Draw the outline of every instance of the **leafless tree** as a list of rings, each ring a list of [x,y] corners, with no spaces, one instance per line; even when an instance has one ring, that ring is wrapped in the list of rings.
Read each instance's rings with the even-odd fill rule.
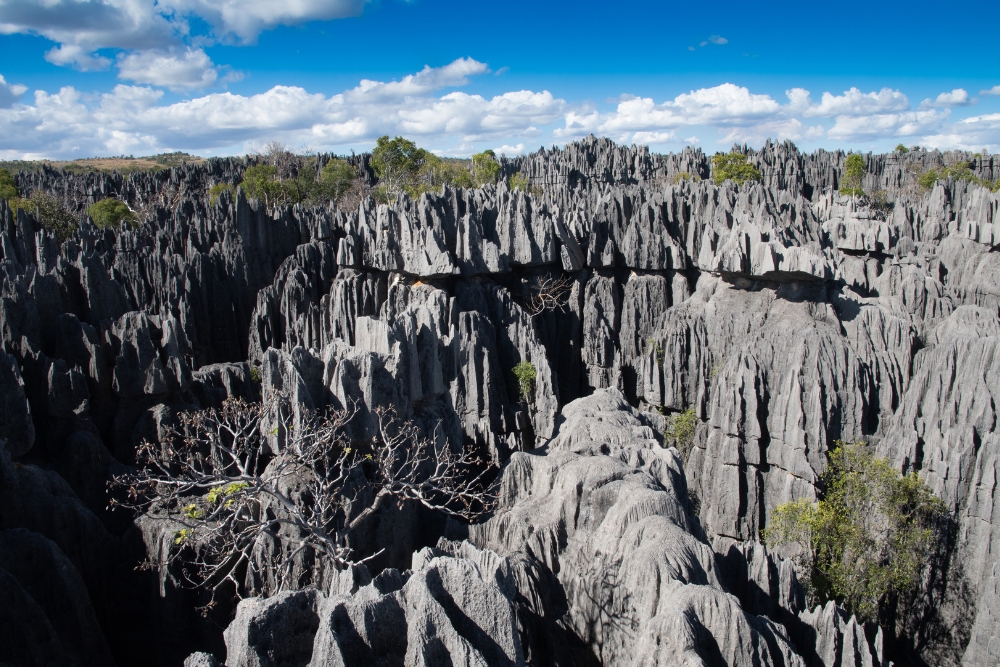
[[[275,140],[264,143],[264,147],[254,153],[267,164],[274,166],[277,170],[277,175],[279,179],[283,179],[292,177],[297,166],[297,162],[296,155],[284,144]]]
[[[343,430],[354,414],[345,410],[311,414],[303,409],[293,411],[278,399],[257,404],[230,398],[219,408],[181,414],[178,425],[162,443],[145,443],[140,450],[140,471],[116,478],[114,483],[127,489],[127,499],[118,504],[169,517],[174,542],[166,562],[149,562],[151,568],[177,564],[191,585],[210,588],[213,598],[221,586],[234,585],[238,596],[246,580],[276,580],[275,589],[288,588],[293,567],[305,555],[314,562],[339,569],[372,559],[380,554],[357,554],[349,544],[352,531],[389,502],[415,501],[427,507],[470,520],[492,507],[492,470],[470,450],[455,451],[449,443],[423,436],[416,426],[399,418],[390,410],[376,410],[379,435],[366,443],[350,442]],[[260,562],[261,545],[277,543],[281,548],[269,550],[271,562]],[[270,453],[269,438],[284,443],[277,454]]]
[[[573,281],[571,277],[542,276],[534,278],[528,289],[529,293],[526,305],[527,310],[532,316],[548,310],[561,310],[565,305],[565,300],[572,287]]]

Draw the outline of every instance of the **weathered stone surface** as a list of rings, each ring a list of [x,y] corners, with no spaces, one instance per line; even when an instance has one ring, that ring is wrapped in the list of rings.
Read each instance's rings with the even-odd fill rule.
[[[482,547],[493,549],[511,560],[521,602],[522,630],[534,638],[533,651],[548,655],[557,643],[555,622],[577,638],[578,653],[559,656],[554,664],[573,664],[588,655],[601,664],[679,664],[689,661],[723,660],[725,664],[804,664],[780,626],[744,612],[736,598],[725,594],[711,548],[695,536],[698,528],[687,501],[686,487],[676,450],[663,450],[645,421],[628,406],[620,392],[605,389],[565,407],[557,435],[541,454],[515,454],[505,471],[497,515],[484,525],[470,527],[470,539]],[[789,606],[794,614],[794,576],[786,567],[785,599],[776,594],[775,604]],[[523,627],[530,619],[542,619],[530,630]]]
[[[280,665],[342,665],[346,667],[376,665],[521,665],[523,660],[512,598],[515,592],[509,563],[495,554],[466,545],[444,545],[454,553],[426,548],[414,555],[411,571],[387,570],[363,587],[340,587],[325,594],[313,589],[279,594],[269,599],[247,599],[239,604],[234,622],[225,631],[228,667]]]
[[[239,183],[248,161],[226,158],[149,174],[69,174],[48,168],[15,176],[22,192],[47,191],[78,212],[98,199],[115,196],[148,213],[141,228],[99,229],[86,222],[62,245],[28,214],[0,204],[0,430],[20,497],[0,489],[2,527],[32,530],[55,542],[81,575],[105,637],[116,633],[104,585],[119,575],[96,565],[128,530],[127,521],[105,512],[107,476],[132,461],[139,441],[161,438],[181,411],[282,393],[296,408],[358,405],[350,436],[367,440],[375,434],[374,409],[386,406],[457,445],[475,446],[527,490],[506,498],[509,533],[494,535],[516,578],[519,641],[526,662],[700,660],[832,664],[882,653],[834,609],[802,613],[823,647],[810,654],[791,620],[802,609],[787,563],[754,542],[775,506],[792,498],[815,498],[828,450],[837,439],[869,438],[902,471],[917,470],[947,503],[957,524],[951,555],[971,597],[946,609],[961,642],[972,632],[966,663],[982,662],[995,638],[995,477],[1000,289],[996,194],[971,182],[945,180],[921,191],[917,174],[962,159],[982,179],[1000,177],[1000,158],[959,152],[866,155],[865,191],[885,190],[888,205],[880,210],[838,192],[846,158],[843,152],[803,154],[789,142],[739,148],[762,173],[756,184],[712,183],[712,160],[696,148],[666,156],[592,137],[557,149],[501,160],[501,182],[470,190],[447,187],[384,207],[367,198],[348,207],[263,206],[239,192],[209,204],[205,193],[215,182]],[[217,629],[191,619],[191,600],[170,584],[155,591],[149,614],[174,663],[198,648],[221,656]],[[372,567],[406,567],[429,521],[405,508],[385,513],[356,536],[361,549],[388,549]],[[665,415],[691,409],[699,421],[687,461],[658,445]],[[531,315],[530,287],[538,276],[568,281],[558,308]],[[75,651],[40,619],[37,644],[54,657]],[[653,572],[653,561],[670,583],[656,599],[629,576]],[[512,369],[525,360],[537,369],[534,391],[522,401]],[[606,508],[637,511],[622,537],[599,519]],[[639,625],[625,632],[594,613],[587,595]],[[171,544],[163,530],[127,538],[157,553]],[[612,577],[639,607],[599,588],[600,577]],[[580,490],[580,495],[530,486],[526,477]],[[375,184],[367,156],[352,158],[369,187]],[[528,192],[507,186],[517,171],[529,179]],[[926,653],[930,662],[956,662],[953,652]],[[480,659],[455,639],[450,652]],[[560,512],[584,512],[568,529]],[[635,510],[631,495],[653,503]],[[542,446],[542,457],[516,453]],[[674,541],[664,548],[645,534]]]

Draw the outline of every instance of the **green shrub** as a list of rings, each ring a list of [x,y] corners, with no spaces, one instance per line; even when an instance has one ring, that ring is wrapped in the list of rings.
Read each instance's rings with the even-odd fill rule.
[[[321,199],[336,202],[351,186],[358,176],[357,169],[345,160],[339,159],[332,159],[323,166],[317,182],[318,184],[317,193]]]
[[[893,600],[912,593],[922,585],[922,573],[942,539],[946,506],[915,473],[901,475],[886,459],[875,456],[865,443],[838,443],[828,455],[829,462],[820,487],[826,489],[818,503],[803,499],[782,504],[772,511],[769,527],[761,535],[770,547],[793,542],[803,549],[796,559],[812,604],[833,600],[864,621],[886,621],[887,607]]]
[[[862,187],[864,175],[866,174],[866,164],[862,155],[857,153],[853,153],[848,155],[846,160],[843,174],[841,180],[841,193],[856,197],[864,194]]]
[[[33,215],[42,227],[54,234],[60,243],[71,237],[78,227],[77,221],[73,215],[67,211],[57,199],[40,191],[34,191],[30,197],[10,200],[10,207],[14,211],[20,208]]]
[[[250,377],[251,381],[259,384],[262,382],[261,373],[260,369],[256,366],[250,367]]]
[[[918,182],[922,189],[931,189],[938,180],[946,180],[950,178],[955,181],[963,180],[969,182],[976,183],[995,192],[1000,188],[1000,179],[992,181],[978,177],[972,170],[970,163],[962,161],[949,166],[928,169],[918,177]]]
[[[672,184],[678,184],[687,181],[699,182],[701,179],[697,174],[693,175],[689,172],[685,171],[676,173],[672,180]]]
[[[19,197],[19,191],[14,181],[13,176],[7,169],[0,169],[0,199],[5,199],[9,200]]]
[[[209,201],[211,206],[217,204],[223,192],[228,192],[232,193],[235,191],[231,183],[219,183],[212,186],[209,190]]]
[[[903,154],[905,154],[909,152],[909,150],[906,146],[901,143],[896,146],[895,151],[896,152]]]
[[[733,152],[726,154],[719,153],[713,156],[713,177],[716,183],[721,183],[727,180],[732,180],[738,185],[751,180],[759,180],[761,176],[760,172],[749,162],[747,156],[739,152]]]
[[[114,198],[108,198],[100,201],[90,206],[87,211],[95,225],[100,228],[115,227],[119,226],[124,222],[133,227],[137,227],[139,223],[138,215],[130,209],[126,203]]]
[[[500,166],[496,158],[495,152],[491,150],[487,150],[472,156],[472,179],[478,188],[486,184],[493,184],[497,182],[500,174]]]
[[[695,411],[692,407],[682,412],[672,414],[668,417],[664,435],[664,441],[676,447],[681,454],[682,459],[686,460],[693,444],[696,428],[698,421]]]
[[[450,185],[460,188],[471,188],[475,186],[472,175],[465,165],[455,160],[441,158],[432,154],[428,153],[421,167],[413,179],[404,188],[412,198],[417,198],[424,192],[439,190],[444,185]]]
[[[264,203],[266,207],[275,206],[286,202],[288,198],[288,192],[281,182],[277,181],[277,168],[271,165],[259,164],[247,168],[244,173],[244,178],[239,187],[243,189],[244,193],[247,197],[255,199]]]
[[[531,362],[521,361],[513,368],[513,372],[517,380],[519,388],[519,394],[522,401],[529,402],[533,396],[537,374],[535,367]]]

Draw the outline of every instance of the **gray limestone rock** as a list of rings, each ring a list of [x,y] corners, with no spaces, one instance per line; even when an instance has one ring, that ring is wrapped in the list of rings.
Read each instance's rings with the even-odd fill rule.
[[[25,395],[25,388],[16,359],[12,356],[0,351],[0,439],[12,456],[20,456],[30,450],[35,441],[35,431],[29,404]]]
[[[254,598],[240,602],[235,619],[225,632],[228,667],[278,665],[343,666],[392,665],[409,666],[447,664],[469,666],[524,665],[513,602],[514,589],[509,563],[495,554],[459,544],[444,546],[452,552],[427,549],[414,553],[412,569],[402,573],[388,569],[364,587],[335,590],[326,595],[314,589],[282,593],[265,600]]]

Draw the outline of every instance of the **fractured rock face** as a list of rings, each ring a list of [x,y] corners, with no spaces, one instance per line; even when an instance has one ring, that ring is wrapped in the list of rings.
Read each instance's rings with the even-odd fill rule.
[[[266,600],[254,598],[240,602],[234,622],[225,631],[228,667],[296,665],[304,666],[433,665],[446,664],[471,666],[516,665],[524,664],[512,600],[514,589],[509,563],[491,552],[478,550],[467,544],[444,545],[454,553],[427,548],[414,554],[412,569],[402,573],[388,569],[373,580],[363,570],[360,575],[346,570],[332,589],[325,593],[313,589],[282,593]]]
[[[497,514],[483,525],[470,527],[470,540],[509,558],[514,569],[523,635],[531,638],[529,657],[535,664],[578,664],[588,659],[604,665],[708,663],[806,665],[784,627],[765,617],[748,613],[737,598],[726,591],[711,547],[696,535],[700,531],[688,501],[686,485],[676,450],[662,448],[646,421],[627,405],[619,391],[605,389],[565,407],[557,435],[544,449],[532,454],[515,454],[505,471]],[[801,592],[790,568],[761,553],[757,558],[781,570],[772,587],[768,574],[758,575],[753,564],[741,583],[743,589],[763,581],[767,588],[756,596],[760,611],[780,609],[793,620],[801,609]],[[866,658],[860,664],[880,664],[862,635]],[[827,633],[840,641],[840,627]],[[575,647],[575,653],[560,653],[568,646]],[[756,563],[748,553],[743,562]]]

